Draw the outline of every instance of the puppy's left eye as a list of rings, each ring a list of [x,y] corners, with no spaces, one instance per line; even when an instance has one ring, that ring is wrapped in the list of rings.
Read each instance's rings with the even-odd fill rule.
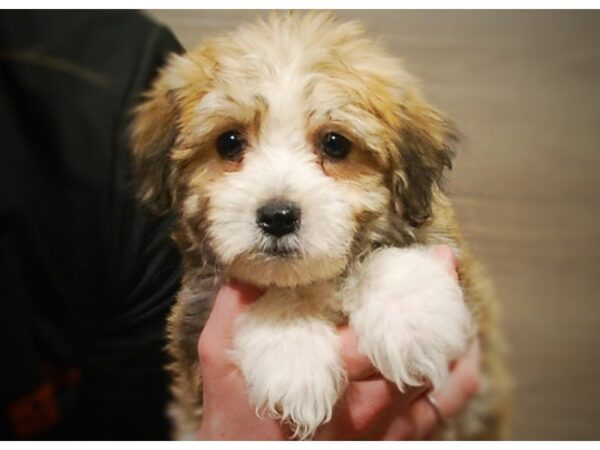
[[[350,151],[351,147],[351,143],[348,139],[338,133],[330,132],[323,136],[320,143],[321,149],[325,154],[333,159],[337,160],[341,160],[347,157]]]
[[[216,143],[216,147],[219,154],[223,159],[230,160],[238,160],[241,156],[246,144],[245,140],[241,133],[233,130],[229,130],[218,137]]]

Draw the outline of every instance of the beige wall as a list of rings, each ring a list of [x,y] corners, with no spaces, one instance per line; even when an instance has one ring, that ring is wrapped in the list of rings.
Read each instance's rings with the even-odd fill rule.
[[[378,35],[398,55],[404,59],[409,70],[421,78],[428,97],[453,118],[465,136],[449,184],[467,238],[490,271],[504,306],[504,326],[512,348],[510,361],[517,383],[514,435],[517,439],[600,439],[600,175],[600,12],[581,12],[357,11],[339,12],[343,18],[360,19],[374,35]],[[172,28],[187,48],[205,36],[217,33],[258,14],[250,11],[152,11],[152,15]]]

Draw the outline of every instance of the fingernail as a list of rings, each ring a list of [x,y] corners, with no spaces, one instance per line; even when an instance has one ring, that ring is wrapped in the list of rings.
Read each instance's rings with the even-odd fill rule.
[[[449,245],[444,245],[436,246],[434,254],[444,265],[449,272],[455,277],[457,277],[457,263],[454,251]]]

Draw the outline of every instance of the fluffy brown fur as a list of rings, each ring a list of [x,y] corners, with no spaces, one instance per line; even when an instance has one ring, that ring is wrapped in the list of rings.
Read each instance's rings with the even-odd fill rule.
[[[198,428],[202,410],[202,388],[197,351],[198,337],[210,312],[212,299],[221,281],[231,276],[251,279],[268,262],[256,256],[241,258],[228,265],[222,263],[210,227],[216,213],[211,202],[211,186],[226,174],[242,170],[245,161],[226,161],[218,157],[213,144],[220,133],[231,128],[243,128],[250,146],[259,144],[263,125],[273,106],[265,97],[249,89],[277,70],[275,60],[283,57],[278,52],[298,52],[305,55],[307,69],[317,75],[301,85],[307,105],[304,110],[306,139],[309,143],[325,131],[338,130],[352,140],[353,150],[344,163],[333,162],[316,152],[315,161],[326,175],[351,188],[377,195],[384,207],[357,209],[354,213],[353,241],[335,276],[342,280],[349,269],[375,248],[390,246],[400,247],[416,244],[450,244],[457,250],[460,281],[481,342],[483,387],[465,412],[440,431],[440,437],[456,439],[493,439],[506,437],[508,414],[508,379],[503,361],[503,346],[497,323],[497,308],[487,278],[462,239],[450,201],[439,188],[443,170],[450,167],[456,139],[454,128],[441,114],[425,102],[412,78],[384,50],[362,36],[361,28],[355,24],[341,24],[328,14],[276,15],[207,42],[185,56],[172,57],[137,110],[133,130],[133,152],[135,168],[140,181],[140,199],[157,213],[172,211],[180,218],[173,235],[183,254],[184,274],[182,287],[169,321],[169,353],[172,358],[169,370],[173,378],[174,405],[172,409],[178,436]],[[301,285],[298,268],[277,265],[266,278],[281,280],[281,285]],[[227,93],[214,108],[198,108],[202,100],[217,88]],[[262,59],[245,56],[262,51]]]

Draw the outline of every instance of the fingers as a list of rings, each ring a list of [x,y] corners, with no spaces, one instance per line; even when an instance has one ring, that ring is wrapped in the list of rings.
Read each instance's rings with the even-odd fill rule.
[[[410,388],[404,393],[400,393],[395,385],[379,376],[372,376],[370,378],[350,383],[336,411],[335,418],[336,428],[346,430],[350,436],[378,440],[426,439],[439,427],[439,420],[432,405],[422,396],[429,390],[428,386]],[[446,384],[442,389],[432,394],[444,418],[451,418],[462,412],[470,399],[477,393],[479,382],[479,342],[474,342],[464,356],[457,361]],[[371,370],[368,361],[364,361],[361,356],[350,351],[348,355],[350,366],[355,370],[354,375],[363,375]],[[354,339],[349,331],[346,339]]]
[[[342,438],[347,439],[356,438],[377,440],[390,435],[388,425],[403,413],[406,422],[412,426],[411,420],[406,420],[406,411],[409,405],[425,391],[428,387],[408,388],[403,394],[399,391],[396,385],[384,379],[375,368],[369,359],[358,350],[358,334],[349,326],[339,326],[338,331],[342,361],[349,383],[342,397],[338,403],[332,421],[321,428],[316,438],[328,440]],[[396,430],[401,426],[397,425]]]
[[[364,430],[369,428],[370,422],[376,418],[381,420],[383,415],[391,416],[398,411],[404,410],[420,395],[424,392],[425,388],[421,387],[409,387],[404,393],[400,392],[395,384],[383,378],[376,378],[368,380],[355,382],[350,384],[347,390],[346,395],[349,405],[352,409],[350,416],[352,422],[356,427]]]
[[[472,397],[479,391],[479,343],[475,341],[465,356],[458,360],[444,388],[429,394],[433,396],[444,418],[451,418],[461,413]],[[432,406],[424,397],[415,402],[410,411],[410,416],[414,425],[414,438],[423,439],[430,435],[436,428],[439,420]]]
[[[261,419],[256,415],[255,406],[251,404],[245,379],[229,358],[228,353],[231,349],[237,319],[262,295],[262,291],[254,287],[237,282],[233,282],[222,286],[216,296],[211,313],[198,342],[198,352],[201,363],[201,369],[203,384],[203,420],[196,436],[202,440],[281,440],[287,438],[287,428],[278,421],[270,418]]]
[[[212,311],[199,339],[198,346],[198,353],[200,358],[203,363],[221,361],[227,363],[227,359],[222,357],[231,347],[236,322],[239,315],[246,311],[254,301],[262,295],[262,291],[253,286],[237,282],[223,285],[217,294]]]
[[[442,245],[436,246],[433,253],[435,258],[442,262],[450,275],[458,281],[458,276],[456,271],[457,263],[455,254],[452,248],[448,245]]]
[[[394,384],[380,377],[349,383],[343,395],[336,405],[333,416],[332,421],[321,427],[315,438],[319,440],[354,439],[379,439],[389,421],[399,409],[404,409],[415,398],[419,395],[418,391],[410,391],[404,394],[400,393]]]
[[[370,423],[363,424],[368,426],[368,432],[360,437],[372,440],[403,440],[409,438],[412,433],[413,424],[407,416],[407,412],[413,402],[425,392],[429,389],[425,386],[413,387],[408,387],[404,392],[400,392],[394,384],[386,381],[388,389],[392,389],[393,394],[388,398],[389,402],[377,405],[380,409],[371,409],[370,414],[376,413],[378,415],[373,417]],[[361,391],[357,398],[361,400],[361,396],[369,396],[373,395],[372,388],[375,386],[363,386],[366,382],[358,382],[357,390]]]
[[[471,346],[465,356],[459,359],[450,375],[447,384],[440,391],[433,394],[438,402],[441,411],[444,417],[452,417],[461,412],[467,402],[478,392],[479,386],[479,376],[480,370],[479,365],[480,351],[478,341],[475,341]]]
[[[404,411],[402,414],[398,414],[392,417],[387,427],[381,435],[376,440],[389,441],[403,441],[412,439],[415,433],[415,426],[412,420]]]
[[[359,352],[358,345],[358,337],[355,331],[349,326],[341,326],[337,328],[340,341],[341,356],[344,368],[346,372],[347,376],[350,381],[365,380],[377,374],[376,370],[370,361],[366,356]]]

